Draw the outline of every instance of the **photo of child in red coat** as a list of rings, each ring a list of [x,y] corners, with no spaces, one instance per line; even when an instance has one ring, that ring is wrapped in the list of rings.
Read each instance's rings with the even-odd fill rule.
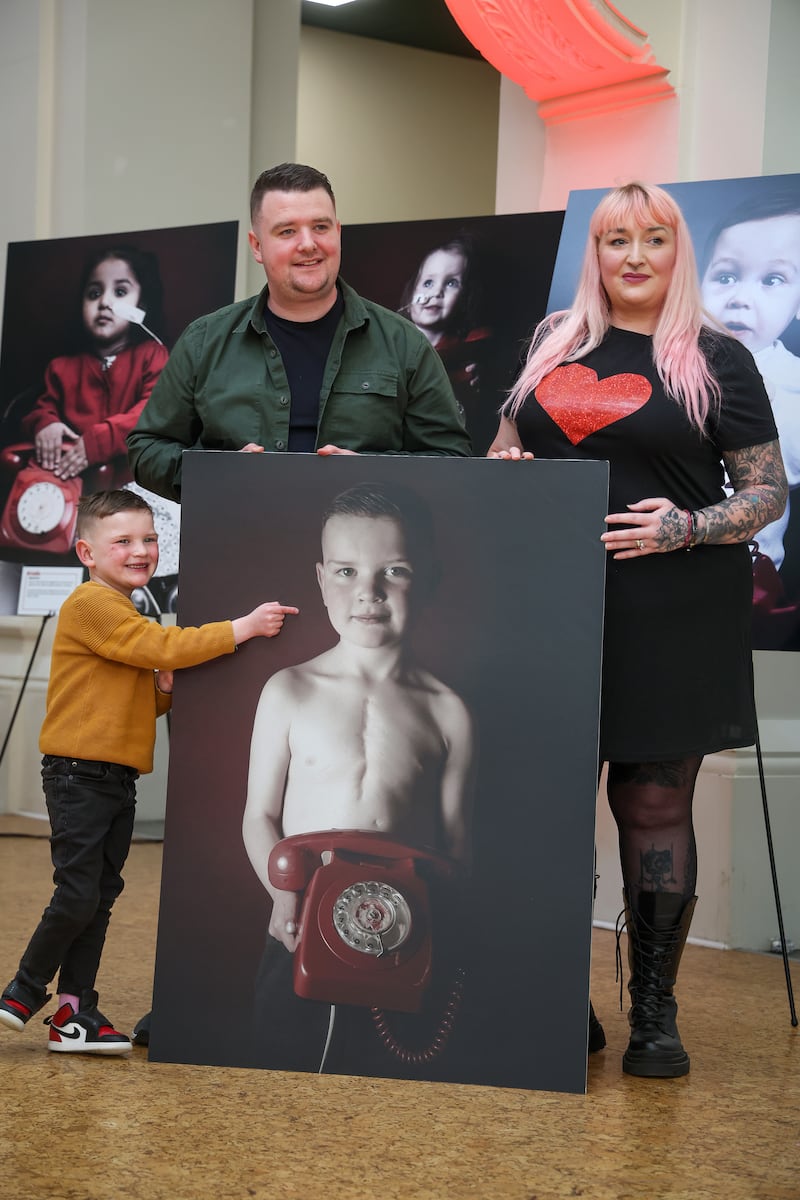
[[[87,260],[79,288],[84,346],[80,353],[52,358],[45,371],[44,390],[21,423],[22,438],[33,443],[35,462],[62,480],[86,475],[87,491],[99,485],[114,489],[132,480],[124,440],[135,424],[169,355],[157,332],[162,326],[162,289],[156,256],[132,246],[106,246]]]

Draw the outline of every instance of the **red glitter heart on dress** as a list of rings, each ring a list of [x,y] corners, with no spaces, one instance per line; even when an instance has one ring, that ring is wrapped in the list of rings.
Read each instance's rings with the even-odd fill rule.
[[[580,364],[572,363],[556,368],[542,380],[536,389],[536,398],[541,406],[561,429],[574,446],[588,436],[639,410],[651,396],[652,386],[646,378],[637,374],[621,374],[611,376],[599,381],[595,371]]]

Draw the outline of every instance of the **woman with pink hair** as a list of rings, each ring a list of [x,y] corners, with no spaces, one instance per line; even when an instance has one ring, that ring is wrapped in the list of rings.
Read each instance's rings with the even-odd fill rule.
[[[691,241],[683,216],[671,195],[659,188],[632,183],[608,192],[593,213],[574,307],[547,317],[534,332],[526,364],[506,403],[489,457],[599,459],[610,462],[610,501],[603,541],[608,550],[599,761],[608,763],[608,799],[618,828],[629,948],[630,1038],[622,1070],[637,1076],[674,1077],[688,1073],[690,1062],[677,1030],[673,987],[695,904],[696,854],[691,808],[696,779],[704,754],[753,744],[756,735],[751,646],[752,572],[748,541],[786,507],[787,486],[770,405],[751,354],[736,340],[705,325]],[[590,1048],[603,1047],[603,1031],[591,1012]],[[722,489],[726,470],[734,494]]]

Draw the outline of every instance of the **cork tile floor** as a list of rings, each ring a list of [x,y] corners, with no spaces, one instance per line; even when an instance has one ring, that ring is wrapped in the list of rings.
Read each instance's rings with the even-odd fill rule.
[[[19,1200],[371,1200],[557,1200],[570,1197],[610,1200],[800,1200],[800,1044],[791,1024],[780,958],[687,946],[680,977],[681,1031],[693,1058],[691,1075],[676,1081],[645,1081],[622,1076],[620,1064],[627,1028],[614,981],[612,934],[595,930],[592,996],[605,1025],[609,1046],[590,1060],[587,1096],[574,1096],[491,1088],[302,1075],[148,1063],[144,1049],[114,1060],[48,1055],[38,1021],[19,1034],[0,1030],[0,1195]],[[104,1009],[126,1030],[150,1007],[161,856],[159,843],[134,844],[126,871],[127,887],[116,908],[100,980]],[[40,838],[1,836],[0,841],[0,972],[9,977],[50,893],[48,843]],[[792,964],[794,987],[800,992],[800,971]]]

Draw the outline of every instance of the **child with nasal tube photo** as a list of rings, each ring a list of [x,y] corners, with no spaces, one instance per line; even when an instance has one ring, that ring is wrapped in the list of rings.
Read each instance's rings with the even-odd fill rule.
[[[60,479],[69,479],[101,466],[107,471],[103,479],[108,487],[119,487],[133,479],[127,461],[125,436],[132,430],[169,355],[158,334],[163,330],[161,282],[156,257],[133,246],[108,246],[93,254],[86,262],[79,287],[83,344],[78,353],[54,358],[46,368],[43,392],[21,423],[22,432],[34,445],[34,461]]]
[[[431,513],[418,495],[398,485],[362,483],[336,496],[322,518],[321,556],[315,568],[322,601],[337,640],[330,650],[273,674],[262,690],[253,725],[243,836],[249,861],[272,901],[265,949],[256,982],[254,1034],[257,1065],[277,1069],[431,1078],[439,1069],[445,1078],[463,986],[457,916],[470,855],[469,827],[475,755],[472,718],[460,696],[416,661],[409,639],[415,620],[437,584]]]
[[[9,406],[4,421],[5,446],[0,451],[0,480],[6,493],[0,526],[0,545],[16,550],[61,555],[71,553],[80,494],[100,489],[120,488],[132,481],[126,450],[126,436],[136,422],[169,355],[163,343],[162,286],[156,257],[130,245],[108,245],[88,256],[80,277],[74,336],[65,335],[67,352],[51,359],[45,369],[43,382],[31,405],[26,392]]]
[[[486,385],[481,366],[491,331],[480,323],[480,273],[478,265],[478,246],[473,238],[462,234],[447,240],[426,253],[405,286],[398,311],[412,322],[437,351],[445,366],[458,403],[472,433],[481,426],[478,409],[481,401],[481,387]],[[487,425],[496,424],[496,412],[489,401],[490,412]]]
[[[106,244],[85,260],[78,291],[80,306],[72,352],[52,358],[45,369],[42,389],[31,407],[14,421],[19,441],[0,450],[0,472],[11,486],[0,526],[0,544],[16,550],[58,555],[71,552],[79,496],[96,488],[131,488],[152,505],[163,549],[157,575],[148,588],[137,590],[134,603],[148,616],[174,610],[177,591],[179,508],[135,485],[127,459],[126,438],[134,426],[169,355],[164,343],[163,292],[157,256],[130,244]]]

